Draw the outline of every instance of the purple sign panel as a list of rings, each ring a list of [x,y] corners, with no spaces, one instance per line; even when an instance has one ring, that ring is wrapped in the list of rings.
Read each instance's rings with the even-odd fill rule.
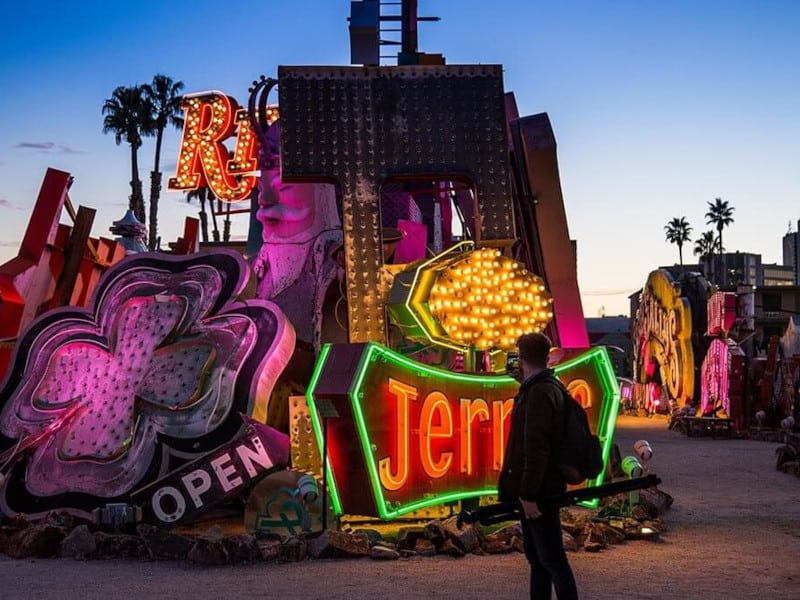
[[[281,311],[269,301],[235,301],[249,279],[249,268],[240,255],[229,251],[216,251],[182,258],[152,253],[131,256],[109,269],[98,284],[89,309],[66,307],[44,313],[27,328],[16,344],[10,370],[0,389],[0,447],[10,458],[0,494],[0,508],[7,515],[41,516],[51,510],[66,510],[88,517],[93,509],[110,502],[126,502],[133,491],[232,440],[242,429],[241,414],[264,416],[274,382],[291,355],[295,333]]]

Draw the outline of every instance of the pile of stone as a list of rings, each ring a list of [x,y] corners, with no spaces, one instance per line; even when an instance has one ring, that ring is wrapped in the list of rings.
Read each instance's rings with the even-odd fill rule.
[[[118,558],[144,560],[184,560],[203,565],[245,564],[268,561],[296,562],[308,559],[345,558],[370,558],[376,560],[392,560],[437,556],[461,557],[467,554],[495,554],[524,551],[522,532],[519,523],[510,523],[490,533],[476,524],[458,528],[456,517],[431,521],[424,525],[400,528],[395,538],[385,539],[377,530],[326,531],[320,535],[283,538],[277,536],[242,534],[228,535],[218,526],[213,526],[203,535],[183,535],[142,523],[127,531],[111,533],[91,524],[77,523],[68,515],[52,514],[38,524],[14,519],[0,526],[0,552],[15,558],[39,558],[60,557],[81,560]],[[627,494],[606,499],[600,510],[561,509],[564,546],[569,551],[585,550],[591,552],[630,540],[656,537],[663,529],[662,514],[673,502],[668,494],[655,488],[639,491],[639,502],[631,510]]]
[[[777,460],[776,467],[781,472],[793,474],[800,477],[800,434],[791,433],[786,435],[785,444],[776,449]]]

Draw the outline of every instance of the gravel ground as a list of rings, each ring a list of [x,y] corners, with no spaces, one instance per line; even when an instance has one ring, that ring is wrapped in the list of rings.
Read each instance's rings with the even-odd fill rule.
[[[775,443],[689,438],[667,430],[663,419],[620,417],[617,439],[624,455],[636,439],[647,438],[655,450],[650,469],[662,477],[662,488],[675,496],[675,504],[665,517],[667,529],[659,542],[634,541],[594,554],[583,552],[569,554],[582,598],[597,600],[675,598],[739,600],[753,597],[761,600],[800,599],[800,479],[775,471]],[[242,567],[202,568],[180,563],[147,563],[112,561],[30,560],[16,561],[0,556],[0,599],[147,598],[215,598],[219,597],[325,599],[400,598],[514,599],[527,597],[527,566],[521,554],[494,556],[468,556],[464,558],[420,558],[387,563],[367,560],[303,562],[298,564],[265,564]]]

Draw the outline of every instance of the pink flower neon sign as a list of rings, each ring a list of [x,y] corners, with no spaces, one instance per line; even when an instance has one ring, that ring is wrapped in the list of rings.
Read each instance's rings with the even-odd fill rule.
[[[241,428],[240,412],[264,418],[273,383],[288,361],[295,341],[292,326],[274,304],[258,300],[234,302],[249,278],[247,263],[234,252],[218,251],[186,257],[146,254],[133,256],[112,267],[98,285],[90,309],[63,308],[46,313],[32,324],[18,342],[11,370],[0,391],[0,442],[9,447],[37,437],[24,462],[20,461],[3,487],[2,508],[8,514],[60,508],[84,511],[102,503],[101,499],[119,499],[183,462],[213,449],[232,438]]]

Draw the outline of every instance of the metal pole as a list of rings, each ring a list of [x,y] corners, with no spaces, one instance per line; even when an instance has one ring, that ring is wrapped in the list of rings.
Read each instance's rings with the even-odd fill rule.
[[[417,16],[418,4],[418,0],[402,0],[402,42],[401,51],[405,54],[412,54],[417,52],[418,48]]]
[[[323,416],[323,437],[322,460],[322,526],[324,532],[327,528],[327,449],[327,437],[328,419]]]

